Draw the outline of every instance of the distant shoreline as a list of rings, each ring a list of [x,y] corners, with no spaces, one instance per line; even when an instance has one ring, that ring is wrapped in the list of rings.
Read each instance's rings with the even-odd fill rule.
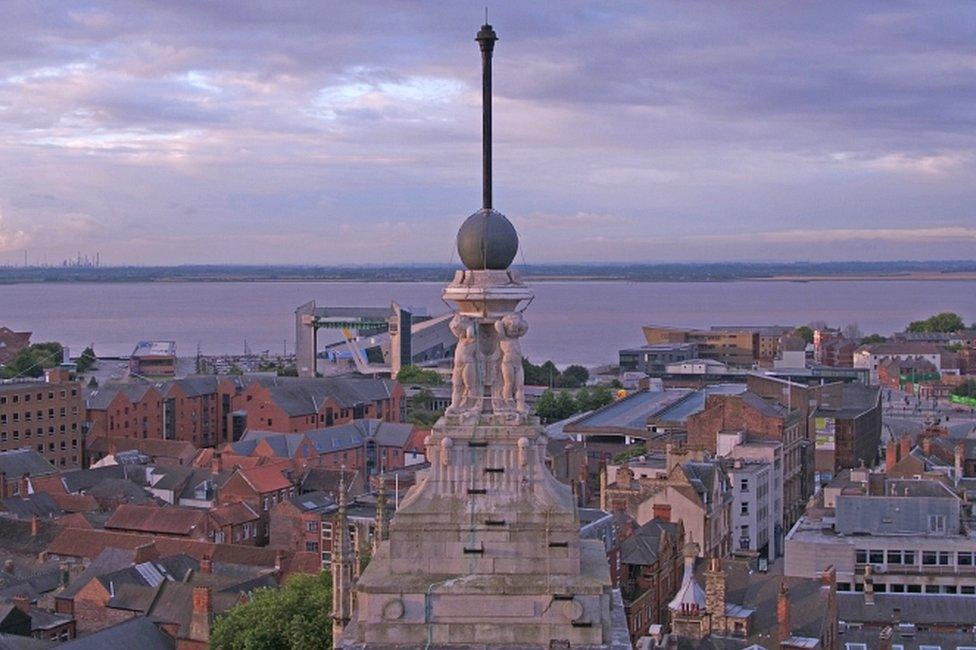
[[[842,262],[779,264],[771,263],[637,264],[596,265],[584,264],[539,264],[517,269],[527,282],[599,282],[664,283],[761,282],[956,281],[967,282],[976,281],[976,261],[948,261],[944,262]],[[189,265],[169,267],[0,267],[0,285],[84,283],[110,284],[123,283],[224,283],[229,282],[267,283],[304,282],[327,283],[448,283],[454,276],[455,268],[443,266],[360,267],[255,266]]]

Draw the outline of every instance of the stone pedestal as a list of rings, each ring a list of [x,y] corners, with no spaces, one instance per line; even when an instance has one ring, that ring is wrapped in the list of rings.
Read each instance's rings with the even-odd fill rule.
[[[430,466],[404,498],[389,527],[389,540],[382,543],[356,585],[356,612],[338,647],[375,649],[402,647],[459,648],[547,648],[568,642],[572,648],[629,648],[625,620],[614,601],[606,555],[601,541],[580,539],[578,514],[571,489],[555,480],[545,463],[547,437],[538,420],[497,395],[499,373],[489,366],[497,347],[512,337],[494,326],[533,296],[512,271],[460,271],[443,295],[458,306],[459,317],[477,325],[477,354],[456,358],[456,363],[481,363],[475,391],[481,400],[460,396],[461,408],[452,409],[436,425],[425,443]]]

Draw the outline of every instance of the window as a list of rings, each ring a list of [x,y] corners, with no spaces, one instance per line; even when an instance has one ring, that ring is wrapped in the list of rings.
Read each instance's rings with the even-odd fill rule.
[[[318,552],[319,546],[317,542],[306,542],[305,547],[307,552]]]
[[[976,595],[976,586],[972,585],[961,585],[960,588],[960,593],[964,595]]]
[[[895,583],[890,585],[892,592],[897,593],[904,593],[905,589],[905,584]]]
[[[748,492],[749,490],[749,483],[748,479],[744,478],[740,480],[740,491],[743,492]]]
[[[742,502],[740,505],[740,515],[748,515],[749,513],[749,506],[748,502]]]
[[[307,531],[310,532],[315,532],[318,530],[318,526],[317,522],[313,521],[309,521],[308,523],[307,521]]]
[[[922,556],[922,565],[936,565],[938,560],[938,554],[934,551],[923,551]]]
[[[906,589],[907,593],[914,593],[916,594],[921,593],[921,585],[913,584],[907,584]]]
[[[915,554],[915,550],[905,550],[903,554],[903,564],[908,565],[912,565],[916,564]]]
[[[945,532],[946,525],[945,520],[945,515],[929,515],[928,519],[929,521],[929,532]]]
[[[936,594],[940,593],[940,589],[939,585],[925,585],[925,593],[930,594]]]
[[[964,552],[960,551],[957,555],[957,564],[961,566],[972,566],[974,558],[974,553],[970,552]]]
[[[869,562],[873,564],[880,564],[884,563],[884,550],[871,549],[869,553]]]

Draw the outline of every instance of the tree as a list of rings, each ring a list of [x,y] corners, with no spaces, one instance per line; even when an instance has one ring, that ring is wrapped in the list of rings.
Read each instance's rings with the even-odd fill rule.
[[[585,367],[575,364],[569,366],[558,375],[558,386],[568,388],[578,388],[585,385],[589,378],[589,372]]]
[[[400,384],[423,385],[438,385],[443,383],[443,378],[434,370],[425,369],[412,365],[408,365],[401,368],[397,374],[396,379]]]
[[[556,404],[557,420],[561,420],[569,417],[576,413],[580,410],[574,397],[567,391],[560,391],[556,398]]]
[[[588,411],[596,409],[611,403],[614,401],[614,394],[612,389],[607,386],[598,386],[591,389],[583,388],[576,392],[575,398],[579,411]]]
[[[540,397],[536,404],[536,413],[544,423],[559,420],[557,402],[555,394],[551,389],[547,389]]]
[[[954,332],[965,328],[962,318],[958,314],[951,312],[943,312],[926,319],[909,323],[907,330],[910,332]]]
[[[813,342],[814,332],[812,328],[806,325],[798,327],[793,331],[795,335],[802,338],[805,342],[809,344]]]
[[[249,601],[233,607],[214,621],[210,640],[213,650],[283,650],[328,649],[332,647],[331,629],[332,623],[330,614],[332,609],[331,576],[327,571],[316,575],[293,575],[278,589],[259,589],[253,592]]]
[[[968,379],[952,389],[952,394],[961,397],[976,398],[976,380],[972,379]]]
[[[407,413],[406,418],[409,423],[424,428],[428,428],[434,425],[443,413],[432,410],[429,407],[434,398],[433,392],[427,388],[423,388],[407,400]]]
[[[82,352],[76,362],[76,369],[78,373],[83,373],[93,366],[97,360],[92,346],[87,346]]]
[[[876,333],[865,336],[861,341],[861,343],[867,345],[881,343],[883,343],[887,341],[886,337]]]
[[[859,327],[858,323],[854,322],[846,325],[842,328],[842,334],[845,338],[855,340],[862,338],[863,334]]]
[[[11,362],[6,365],[0,374],[0,378],[31,377],[39,377],[43,375],[45,369],[57,366],[62,360],[63,350],[60,343],[52,342],[44,342],[29,346],[21,351]]]

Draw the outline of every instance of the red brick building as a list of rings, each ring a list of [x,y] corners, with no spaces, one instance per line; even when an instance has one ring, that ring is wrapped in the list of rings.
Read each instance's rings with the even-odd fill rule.
[[[382,379],[354,378],[318,378],[257,377],[244,379],[245,383],[233,402],[234,410],[246,414],[246,428],[285,433],[300,432],[350,422],[355,419],[376,419],[392,422],[402,422],[403,389],[396,381]]]
[[[262,457],[274,460],[291,460],[298,466],[305,467],[344,468],[364,471],[367,476],[404,467],[409,453],[413,450],[414,427],[409,424],[372,419],[358,419],[343,424],[295,433],[276,433],[269,431],[249,430],[242,439],[223,448],[222,453],[239,457]]]
[[[789,528],[803,512],[808,494],[812,492],[812,485],[806,485],[813,476],[812,470],[814,463],[813,445],[808,443],[804,436],[804,420],[801,411],[790,409],[774,401],[766,399],[750,391],[737,395],[709,395],[703,410],[686,418],[688,447],[705,449],[713,453],[717,451],[717,434],[724,431],[744,431],[750,440],[773,440],[783,444],[784,502],[784,527]]]
[[[684,543],[684,530],[680,523],[674,523],[654,518],[638,528],[633,520],[618,530],[618,543],[608,553],[614,587],[620,588],[632,641],[648,634],[651,625],[668,623],[668,605],[681,583],[683,567],[682,547]]]
[[[217,543],[250,544],[257,544],[257,532],[262,517],[247,503],[242,501],[218,506],[209,511],[213,541]]]
[[[257,526],[257,544],[265,544],[268,538],[268,530],[269,514],[272,508],[295,494],[296,488],[289,475],[292,471],[290,463],[286,462],[260,466],[246,469],[237,469],[218,491],[218,505],[221,506],[244,502],[260,516]]]
[[[29,347],[30,343],[31,332],[16,332],[7,327],[0,327],[0,365],[5,365],[9,363],[23,350]]]
[[[82,459],[83,425],[85,418],[85,407],[79,382],[72,380],[68,371],[57,369],[47,370],[44,380],[24,380],[0,384],[0,451],[4,451],[29,447],[33,448],[47,460],[60,469],[80,467]]]
[[[235,384],[227,378],[215,376],[197,376],[161,383],[136,382],[120,384],[109,384],[92,392],[87,401],[87,415],[91,438],[132,438],[178,440],[188,442],[198,447],[222,444],[232,440],[232,401],[236,391]]]

